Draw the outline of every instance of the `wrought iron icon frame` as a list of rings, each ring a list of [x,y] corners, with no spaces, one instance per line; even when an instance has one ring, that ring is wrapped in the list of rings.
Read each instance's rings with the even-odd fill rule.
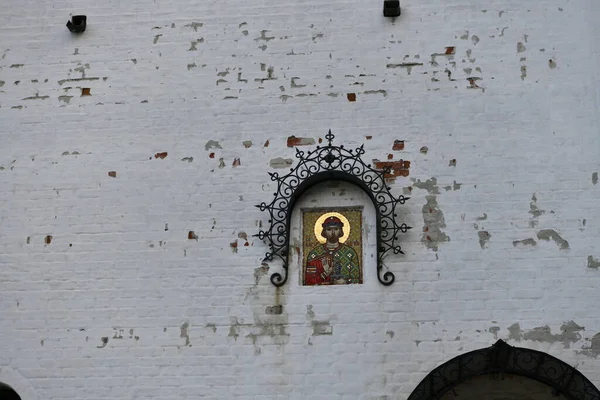
[[[523,376],[543,383],[553,388],[553,393],[560,394],[570,400],[600,400],[600,391],[580,372],[566,363],[548,354],[534,350],[512,346],[500,339],[490,347],[469,352],[454,358],[431,371],[419,384],[407,400],[438,400],[458,385],[470,379],[480,376],[491,374],[509,374]]]
[[[265,254],[265,261],[272,261],[277,257],[283,261],[283,275],[278,272],[273,273],[270,278],[272,284],[278,287],[283,286],[288,278],[290,233],[292,212],[297,201],[308,189],[322,182],[334,180],[349,182],[363,190],[373,203],[376,213],[377,255],[377,276],[380,283],[386,286],[391,285],[396,278],[392,271],[383,272],[385,256],[390,252],[397,254],[404,254],[399,243],[398,234],[407,232],[411,227],[404,223],[398,224],[396,220],[399,205],[403,205],[410,198],[402,195],[395,198],[385,180],[386,174],[390,174],[390,169],[376,170],[360,158],[365,153],[364,144],[355,149],[346,149],[343,145],[337,146],[332,144],[334,137],[330,129],[326,136],[327,144],[306,153],[296,148],[296,157],[299,161],[296,167],[290,169],[290,173],[281,176],[277,173],[269,173],[272,182],[277,182],[277,189],[271,202],[255,205],[262,211],[269,211],[269,228],[254,235],[268,244],[271,250]]]

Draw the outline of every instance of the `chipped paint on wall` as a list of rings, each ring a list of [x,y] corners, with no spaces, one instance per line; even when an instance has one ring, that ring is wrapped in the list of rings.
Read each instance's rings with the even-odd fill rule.
[[[285,158],[279,157],[270,160],[269,164],[271,168],[279,169],[284,168],[289,168],[293,164],[293,160],[290,158]]]
[[[327,321],[312,321],[311,323],[313,330],[312,336],[332,335],[333,333],[333,328],[331,324]]]
[[[560,250],[569,250],[569,243],[558,234],[555,230],[550,229],[546,229],[538,232],[536,237],[541,240],[549,241],[553,241],[559,246]]]
[[[422,208],[422,212],[424,224],[421,241],[427,248],[437,252],[441,243],[450,241],[450,237],[441,229],[446,227],[444,215],[437,201],[437,196],[440,192],[437,183],[437,179],[433,177],[424,182],[420,180],[413,179],[413,186],[417,188],[426,190],[429,193],[426,196],[426,203]]]
[[[596,269],[600,268],[600,259],[595,258],[591,255],[590,254],[587,258],[587,267],[589,268]]]
[[[514,247],[536,246],[537,246],[537,242],[532,238],[526,238],[528,239],[518,240],[512,242]]]
[[[222,148],[219,142],[214,140],[210,140],[206,142],[205,146],[205,150],[207,151],[211,149],[222,149]]]
[[[287,147],[294,147],[299,146],[314,145],[315,143],[315,139],[313,138],[301,137],[296,137],[292,135],[292,136],[288,137],[287,140]]]
[[[180,338],[181,338],[185,339],[185,346],[190,347],[191,347],[191,343],[189,335],[189,322],[185,321],[180,327]]]
[[[480,231],[478,232],[479,242],[481,249],[485,249],[488,245],[488,243],[492,235],[487,231]]]
[[[527,212],[532,215],[532,217],[530,221],[530,227],[533,227],[537,226],[538,222],[538,218],[545,213],[545,210],[539,208],[537,204],[537,198],[535,193],[532,194],[530,205],[530,210]]]
[[[567,321],[560,326],[561,333],[553,334],[549,326],[546,325],[534,328],[530,330],[521,330],[519,323],[515,323],[508,328],[509,332],[509,339],[517,341],[526,340],[550,343],[562,343],[565,348],[569,348],[572,344],[577,342],[582,339],[580,332],[586,329],[572,321]]]
[[[581,350],[576,353],[581,354],[591,357],[596,358],[600,355],[600,333],[596,333],[589,341],[589,345],[584,345]]]
[[[383,171],[387,170],[388,172],[384,174],[384,179],[385,178],[387,182],[393,182],[399,177],[405,177],[409,176],[411,163],[412,162],[404,160],[392,161],[380,161],[376,159],[373,159],[372,162],[375,169]],[[389,158],[393,158],[393,154],[387,157]]]

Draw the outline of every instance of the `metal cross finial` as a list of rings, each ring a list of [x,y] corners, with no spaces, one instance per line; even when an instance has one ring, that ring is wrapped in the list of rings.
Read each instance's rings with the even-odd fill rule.
[[[332,142],[335,137],[331,132],[331,129],[329,129],[328,133],[325,137],[328,141],[328,146],[332,146]]]

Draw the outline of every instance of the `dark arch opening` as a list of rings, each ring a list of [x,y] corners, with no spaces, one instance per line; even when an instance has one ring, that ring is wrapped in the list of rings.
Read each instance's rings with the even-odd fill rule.
[[[292,213],[298,200],[310,189],[322,183],[334,181],[341,181],[349,183],[362,190],[368,196],[372,203],[376,214],[376,224],[377,248],[380,249],[380,235],[381,227],[380,229],[381,212],[374,194],[364,182],[355,176],[341,171],[325,171],[312,176],[304,180],[298,187],[291,197],[288,208],[287,219],[287,225],[291,227],[291,221]]]
[[[0,382],[0,399],[3,400],[21,400],[20,396],[9,386],[5,384]]]
[[[547,385],[552,388],[555,394],[571,400],[600,400],[600,392],[584,375],[568,364],[548,354],[539,351],[511,346],[499,339],[493,346],[469,352],[454,358],[431,371],[420,383],[407,400],[439,400],[448,392],[460,384],[471,379],[489,374],[508,375],[516,375],[532,379]]]

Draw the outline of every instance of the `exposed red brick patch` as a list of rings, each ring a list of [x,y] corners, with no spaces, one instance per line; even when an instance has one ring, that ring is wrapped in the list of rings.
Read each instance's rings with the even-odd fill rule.
[[[233,167],[237,167],[241,165],[241,163],[240,158],[235,158],[232,164]]]
[[[356,94],[354,93],[347,93],[347,97],[348,101],[353,102],[357,101],[356,100]]]
[[[316,141],[312,138],[300,137],[291,136],[287,138],[287,147],[293,147],[307,145],[314,145]]]
[[[318,142],[320,145],[323,141],[323,139],[321,138],[320,139],[319,137]]]
[[[389,172],[385,174],[384,178],[392,183],[398,175],[399,176],[405,177],[409,176],[410,161],[399,160],[397,161],[385,161],[373,160],[374,168],[379,170],[383,170],[389,167]]]
[[[91,89],[89,88],[81,88],[81,96],[91,96]]]
[[[264,147],[268,147],[270,143],[269,139],[268,141],[267,139],[264,144]]]
[[[287,140],[287,147],[293,147],[297,145],[299,143],[300,139],[301,138],[297,138],[294,136],[289,136]]]
[[[116,178],[116,171],[109,171],[108,174],[109,178],[110,177]]]
[[[456,163],[457,163],[456,159],[453,159],[449,161],[449,166],[454,167],[456,167]]]
[[[162,159],[166,158],[168,154],[167,152],[162,152],[160,153],[156,153],[154,157],[157,159],[159,158]]]
[[[451,55],[455,54],[455,47],[453,46],[448,46],[450,47],[445,47],[445,54],[447,55]]]
[[[244,246],[249,246],[249,242],[245,242]]]
[[[404,140],[395,140],[393,146],[392,150],[397,151],[404,150]]]
[[[478,86],[479,85],[475,82],[477,81],[481,79],[482,78],[476,77],[469,77],[465,79],[467,79],[469,83],[469,86],[466,88],[477,89],[483,89],[482,87]]]
[[[389,160],[393,159],[393,154],[388,154],[387,157],[388,161]]]
[[[51,242],[53,238],[53,236],[49,235],[47,235],[44,240],[46,245],[52,244],[51,243]]]
[[[196,235],[194,231],[189,231],[188,234],[188,239],[191,240],[198,240],[198,236]]]
[[[209,154],[209,158],[214,158],[215,157],[215,153],[213,152]]]
[[[372,138],[373,137],[369,135],[369,136],[364,137],[367,139],[365,140],[371,140]]]

